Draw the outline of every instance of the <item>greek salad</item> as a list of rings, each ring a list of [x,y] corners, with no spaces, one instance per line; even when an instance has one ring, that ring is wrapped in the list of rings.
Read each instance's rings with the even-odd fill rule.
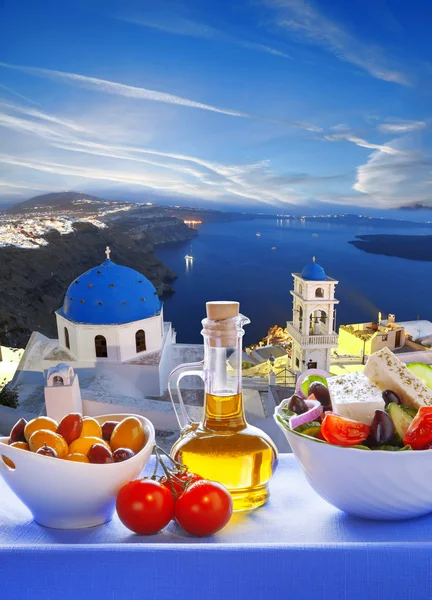
[[[388,348],[383,348],[369,357],[363,372],[356,372],[341,376],[332,376],[327,372],[315,369],[308,370],[298,379],[294,395],[283,402],[276,418],[282,426],[299,434],[323,443],[366,450],[402,451],[432,449],[432,365],[420,363],[403,364]]]

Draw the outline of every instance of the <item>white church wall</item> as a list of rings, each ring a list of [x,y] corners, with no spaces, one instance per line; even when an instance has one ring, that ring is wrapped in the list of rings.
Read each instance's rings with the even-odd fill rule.
[[[327,360],[328,351],[325,349],[318,349],[314,350],[306,350],[304,354],[305,366],[307,369],[307,362],[311,361],[318,364],[316,368],[326,370],[328,369]]]
[[[77,328],[76,324],[70,322],[56,312],[57,329],[58,335],[59,345],[71,352],[75,356],[77,356],[78,350],[78,343]],[[66,340],[65,328],[67,329],[69,337],[69,348],[67,347]]]
[[[121,325],[100,325],[78,324],[68,321],[60,315],[56,314],[59,343],[63,348],[67,348],[64,329],[67,328],[69,333],[70,352],[81,361],[121,362],[137,356],[135,335],[137,331],[141,330],[145,331],[146,345],[146,351],[154,351],[161,347],[163,315],[160,315]],[[95,339],[98,334],[106,338],[108,357],[96,357]]]
[[[118,340],[118,346],[120,350],[120,360],[125,361],[137,356],[135,334],[142,329],[145,333],[146,351],[153,351],[157,350],[161,347],[162,335],[162,314],[119,326],[117,326]]]
[[[303,295],[305,299],[310,300],[319,298],[321,300],[329,300],[331,296],[332,292],[332,284],[328,282],[324,281],[316,281],[318,282],[308,283],[304,286],[304,291]],[[322,288],[323,292],[323,296],[316,296],[317,290]]]
[[[81,361],[112,362],[110,361],[118,362],[120,359],[120,355],[117,331],[116,326],[108,325],[84,325],[80,324],[77,331],[78,343],[78,351],[76,356]],[[96,357],[95,340],[96,336],[103,336],[106,340],[108,357]]]

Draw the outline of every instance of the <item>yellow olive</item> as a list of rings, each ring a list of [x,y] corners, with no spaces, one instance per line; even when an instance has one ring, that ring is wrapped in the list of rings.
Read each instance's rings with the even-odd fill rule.
[[[141,421],[136,417],[131,416],[124,419],[116,425],[111,435],[110,442],[111,449],[114,451],[120,448],[127,448],[131,450],[136,454],[144,447],[146,440],[146,435]]]

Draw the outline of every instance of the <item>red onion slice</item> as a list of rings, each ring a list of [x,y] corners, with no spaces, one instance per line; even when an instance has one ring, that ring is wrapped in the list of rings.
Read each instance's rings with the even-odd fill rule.
[[[289,424],[292,430],[299,426],[317,420],[323,412],[323,407],[319,401],[315,399],[309,399],[305,401],[309,409],[308,411],[299,415],[291,416],[289,420]]]
[[[331,375],[324,370],[318,369],[308,369],[300,375],[296,383],[295,393],[303,399],[307,398],[306,394],[302,391],[301,387],[306,378],[310,376],[317,376],[321,377],[325,379],[329,378]]]

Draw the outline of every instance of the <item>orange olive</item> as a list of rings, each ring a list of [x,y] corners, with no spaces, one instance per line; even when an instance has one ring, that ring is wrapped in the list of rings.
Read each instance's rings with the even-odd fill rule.
[[[81,437],[76,440],[70,444],[69,451],[71,453],[78,453],[83,454],[87,457],[91,447],[94,444],[101,444],[105,445],[108,449],[110,448],[107,442],[95,436],[89,436],[87,437]]]
[[[63,437],[68,444],[69,444],[80,437],[83,427],[83,419],[80,413],[70,413],[63,418],[60,422],[57,429],[57,433]]]
[[[131,417],[127,417],[117,424],[112,433],[110,441],[111,450],[115,451],[119,448],[127,448],[131,450],[135,453],[137,453],[143,448],[146,441],[146,437],[142,423],[137,417]]]
[[[19,441],[18,442],[14,442],[11,444],[9,445],[12,447],[16,447],[25,450],[29,451],[30,449],[29,445],[27,442]]]
[[[49,430],[56,433],[57,427],[57,423],[55,420],[45,416],[41,416],[33,419],[26,424],[24,431],[24,436],[28,443],[31,436],[35,431],[42,430]]]
[[[41,429],[34,432],[29,439],[29,444],[31,452],[36,452],[46,444],[56,452],[58,457],[62,458],[66,457],[69,452],[67,443],[61,435],[49,430]]]
[[[76,452],[68,454],[65,458],[65,460],[77,462],[88,463],[90,462],[88,458],[83,454]]]
[[[80,437],[93,437],[102,438],[102,429],[100,425],[94,418],[90,417],[84,417],[83,420],[82,429]]]

